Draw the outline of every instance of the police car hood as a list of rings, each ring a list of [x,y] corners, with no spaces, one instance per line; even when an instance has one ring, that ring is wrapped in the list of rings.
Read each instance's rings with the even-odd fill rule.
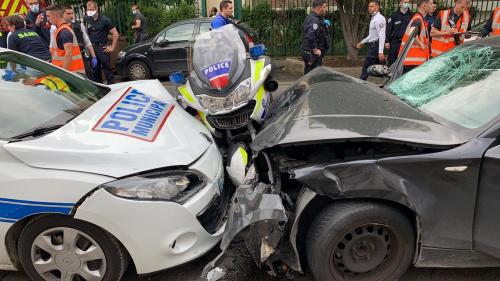
[[[116,177],[121,177],[144,171],[172,166],[186,166],[196,161],[207,149],[210,144],[210,134],[204,126],[185,111],[157,80],[152,80],[112,85],[111,92],[63,127],[38,139],[9,143],[5,147],[9,152],[29,165],[42,168],[80,171]]]

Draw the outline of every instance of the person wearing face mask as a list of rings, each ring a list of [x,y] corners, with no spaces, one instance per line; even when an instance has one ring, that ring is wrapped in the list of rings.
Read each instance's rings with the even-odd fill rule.
[[[29,8],[29,11],[25,18],[26,22],[26,28],[33,30],[39,34],[42,41],[48,48],[50,41],[50,33],[51,25],[48,20],[45,12],[40,9],[40,0],[27,0],[26,2]]]
[[[432,38],[431,49],[431,56],[436,57],[458,45],[463,44],[465,36],[463,33],[470,30],[471,17],[468,10],[468,4],[467,0],[455,0],[454,8],[441,11],[438,14],[436,20],[433,24],[430,34]]]
[[[306,18],[303,24],[303,36],[302,40],[301,53],[304,64],[304,74],[306,74],[315,68],[322,65],[322,61],[329,48],[328,35],[328,30],[324,18],[328,8],[326,0],[312,0],[312,11]]]
[[[410,39],[410,36],[415,28],[418,32],[413,44],[410,47],[403,63],[403,72],[405,73],[416,67],[418,67],[430,59],[430,50],[428,27],[424,17],[432,11],[433,0],[417,0],[417,12],[413,16],[405,31],[402,41],[399,53],[401,54],[407,43]]]
[[[369,35],[355,46],[359,49],[365,44],[367,44],[369,48],[367,56],[365,58],[360,79],[365,80],[369,77],[368,67],[375,64],[385,63],[384,48],[386,32],[386,21],[385,17],[380,14],[380,2],[377,0],[370,0],[368,10],[371,16],[369,27]]]
[[[88,1],[86,5],[87,9],[87,17],[84,18],[90,40],[92,43],[98,61],[96,67],[93,68],[94,74],[94,78],[96,82],[103,83],[101,70],[103,70],[108,84],[113,84],[115,81],[110,62],[110,55],[116,48],[119,35],[117,30],[110,19],[98,13],[98,4],[94,1]],[[112,33],[112,45],[108,44],[108,33]]]
[[[406,29],[413,15],[410,9],[411,5],[409,0],[401,0],[399,4],[400,9],[391,15],[387,22],[385,48],[389,49],[388,62],[389,67],[397,58],[402,39]]]
[[[134,17],[132,28],[134,32],[134,43],[138,43],[147,40],[148,35],[147,30],[147,22],[146,17],[142,14],[138,5],[135,3],[132,7],[132,13]]]
[[[93,70],[97,65],[98,61],[93,47],[88,35],[87,30],[83,22],[75,19],[74,11],[72,7],[68,5],[61,5],[63,10],[63,20],[70,25],[77,39],[83,60],[84,60],[85,71],[86,77],[93,81]]]

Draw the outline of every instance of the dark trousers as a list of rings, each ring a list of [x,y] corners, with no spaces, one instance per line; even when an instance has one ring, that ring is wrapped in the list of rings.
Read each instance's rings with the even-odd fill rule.
[[[85,73],[86,77],[90,80],[95,81],[94,76],[94,75],[91,63],[91,57],[89,57],[84,53],[86,52],[81,52],[82,58],[83,58]]]
[[[304,51],[301,51],[303,62],[304,60],[304,75],[306,74],[315,68],[321,66],[322,64],[322,56],[318,56],[311,53],[313,52]]]
[[[390,43],[390,46],[388,58],[388,64],[389,66],[393,64],[397,59],[399,52],[399,51],[401,44],[401,40],[396,40],[392,40]]]
[[[135,33],[134,36],[134,44],[137,43],[139,43],[147,40],[148,34],[144,33]]]
[[[369,76],[368,69],[368,67],[372,65],[378,64],[380,63],[378,57],[378,42],[376,43],[368,43],[368,47],[369,47],[367,56],[366,57],[364,62],[360,79],[365,80],[367,80]]]
[[[103,82],[101,71],[104,71],[105,76],[108,83],[109,84],[114,84],[115,82],[114,76],[110,65],[110,56],[109,54],[104,52],[104,46],[95,46],[94,48],[98,62],[96,68],[93,69],[94,77],[96,82],[100,83],[104,83]]]

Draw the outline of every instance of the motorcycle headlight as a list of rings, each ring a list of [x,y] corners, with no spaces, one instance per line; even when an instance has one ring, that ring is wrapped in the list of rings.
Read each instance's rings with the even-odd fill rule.
[[[230,110],[241,105],[245,103],[252,98],[251,95],[251,78],[250,78],[243,81],[237,86],[235,90],[225,97],[216,97],[205,95],[199,95],[198,97],[200,102],[203,107],[211,112],[217,112]]]
[[[120,51],[117,56],[117,59],[119,59],[123,58],[126,54],[126,52],[122,51]]]
[[[170,201],[182,204],[204,187],[204,179],[194,172],[188,171],[164,171],[139,175],[110,182],[100,186],[110,193],[116,196],[129,199],[159,201]]]

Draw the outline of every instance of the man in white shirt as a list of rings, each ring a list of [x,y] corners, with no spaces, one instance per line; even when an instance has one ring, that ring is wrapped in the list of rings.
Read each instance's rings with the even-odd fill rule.
[[[386,21],[385,17],[380,14],[380,2],[376,0],[370,0],[368,10],[371,16],[369,27],[369,35],[356,45],[358,49],[367,43],[369,50],[368,48],[368,53],[365,59],[360,79],[367,80],[369,75],[367,70],[369,66],[385,62],[384,51],[385,38],[386,28]]]

